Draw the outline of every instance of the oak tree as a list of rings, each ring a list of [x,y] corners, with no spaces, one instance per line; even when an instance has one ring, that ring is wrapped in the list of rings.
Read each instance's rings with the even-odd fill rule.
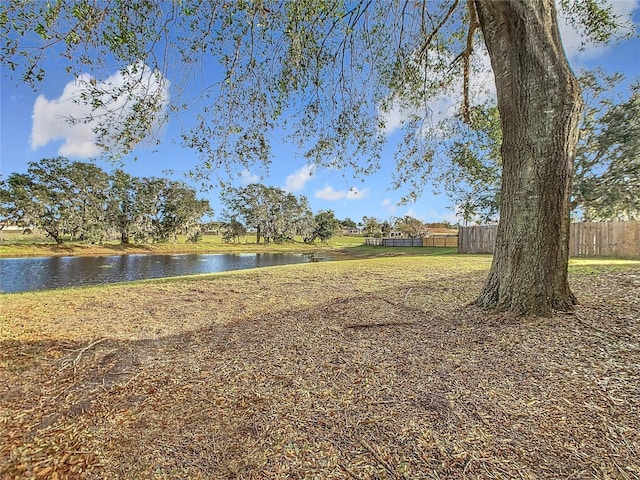
[[[93,164],[81,162],[71,162],[62,156],[29,163],[27,173],[14,173],[9,176],[2,196],[5,200],[6,212],[13,223],[38,228],[58,244],[62,244],[65,236],[89,242],[103,241],[108,237],[110,228],[106,218],[106,202],[108,183],[108,176],[103,170]]]
[[[108,203],[108,214],[109,220],[119,235],[122,244],[129,244],[133,233],[140,230],[144,217],[144,212],[141,205],[137,199],[140,183],[138,179],[120,169],[116,169],[110,177],[110,187]]]
[[[239,219],[248,228],[255,230],[256,234],[256,244],[262,240],[266,243],[275,242],[280,243],[294,240],[295,236],[300,235],[304,238],[309,237],[314,227],[314,219],[306,197],[293,195],[279,188],[256,183],[237,188],[229,187],[225,189],[221,196],[222,203],[226,206],[225,214],[230,220]]]
[[[582,119],[576,157],[576,169],[571,201],[572,208],[577,209],[584,220],[593,221],[640,219],[640,126],[640,79],[636,79],[629,87],[627,96],[620,98],[611,94],[622,79],[619,75],[608,76],[597,71],[585,73],[580,79],[585,95],[585,110]]]
[[[405,215],[395,221],[395,229],[401,233],[404,237],[409,238],[420,238],[426,236],[429,232],[429,228],[425,223],[418,219],[409,215]]]
[[[138,240],[158,242],[175,242],[180,233],[191,237],[200,231],[202,217],[212,213],[208,200],[197,199],[197,191],[183,182],[160,178],[151,177],[138,179],[136,187],[136,207],[140,212],[142,217],[135,234]]]
[[[327,210],[325,211],[321,211],[316,214],[314,218],[314,228],[312,234],[311,243],[315,238],[319,238],[323,243],[327,243],[340,229],[340,224],[339,220],[335,218],[335,213],[331,210]]]

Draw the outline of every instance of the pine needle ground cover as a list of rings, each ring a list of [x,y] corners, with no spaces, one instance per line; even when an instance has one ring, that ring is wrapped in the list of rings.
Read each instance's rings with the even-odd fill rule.
[[[393,257],[278,267],[216,275],[0,297],[0,478],[204,478],[416,479],[423,478],[599,478],[640,479],[640,262],[574,261],[570,282],[580,301],[575,314],[542,319],[491,314],[467,305],[479,292],[491,262],[488,256]]]

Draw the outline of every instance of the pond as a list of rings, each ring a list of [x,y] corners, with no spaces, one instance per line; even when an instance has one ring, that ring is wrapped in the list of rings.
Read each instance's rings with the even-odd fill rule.
[[[112,283],[157,278],[218,272],[328,260],[309,254],[280,254],[258,253],[256,254],[222,254],[128,255],[89,257],[76,256],[24,258],[0,258],[0,293],[10,293]]]

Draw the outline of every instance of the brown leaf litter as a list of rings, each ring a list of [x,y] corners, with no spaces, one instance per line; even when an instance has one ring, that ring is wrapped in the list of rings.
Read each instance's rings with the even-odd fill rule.
[[[372,479],[469,478],[506,479],[591,478],[640,479],[640,268],[637,263],[623,267],[576,268],[571,283],[581,303],[573,315],[558,314],[548,319],[508,317],[465,306],[478,293],[490,262],[485,256],[451,259],[403,258],[303,265],[170,282],[3,297],[0,361],[0,478],[247,478]]]

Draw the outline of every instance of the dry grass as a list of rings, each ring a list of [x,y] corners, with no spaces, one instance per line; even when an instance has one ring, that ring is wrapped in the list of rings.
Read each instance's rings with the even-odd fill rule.
[[[305,252],[326,249],[323,245],[307,245],[301,242],[281,244],[231,243],[213,242],[191,243],[182,242],[178,243],[134,244],[127,245],[117,244],[105,244],[97,245],[80,243],[76,242],[59,245],[48,243],[16,244],[14,243],[0,244],[0,257],[53,256],[101,256],[135,254],[203,253],[232,253],[267,252],[271,253],[284,252]]]
[[[49,256],[101,256],[131,254],[205,253],[231,253],[266,252],[270,253],[283,252],[313,252],[364,246],[364,238],[360,236],[336,236],[327,244],[319,242],[310,245],[303,242],[301,238],[294,242],[280,243],[255,243],[255,235],[243,237],[240,243],[225,243],[220,236],[205,234],[200,242],[196,243],[188,242],[186,236],[180,236],[177,242],[141,244],[122,244],[118,242],[109,242],[102,244],[91,244],[74,241],[57,245],[39,234],[32,234],[24,235],[18,231],[10,231],[0,230],[0,257]],[[440,249],[450,251],[453,249]]]
[[[584,262],[572,270],[572,283],[581,303],[575,315],[557,315],[550,319],[512,318],[465,306],[479,290],[490,261],[488,257],[405,257],[289,266],[187,279],[2,297],[0,368],[0,477],[5,478],[346,478],[356,479],[391,478],[640,478],[640,262],[614,266]]]

